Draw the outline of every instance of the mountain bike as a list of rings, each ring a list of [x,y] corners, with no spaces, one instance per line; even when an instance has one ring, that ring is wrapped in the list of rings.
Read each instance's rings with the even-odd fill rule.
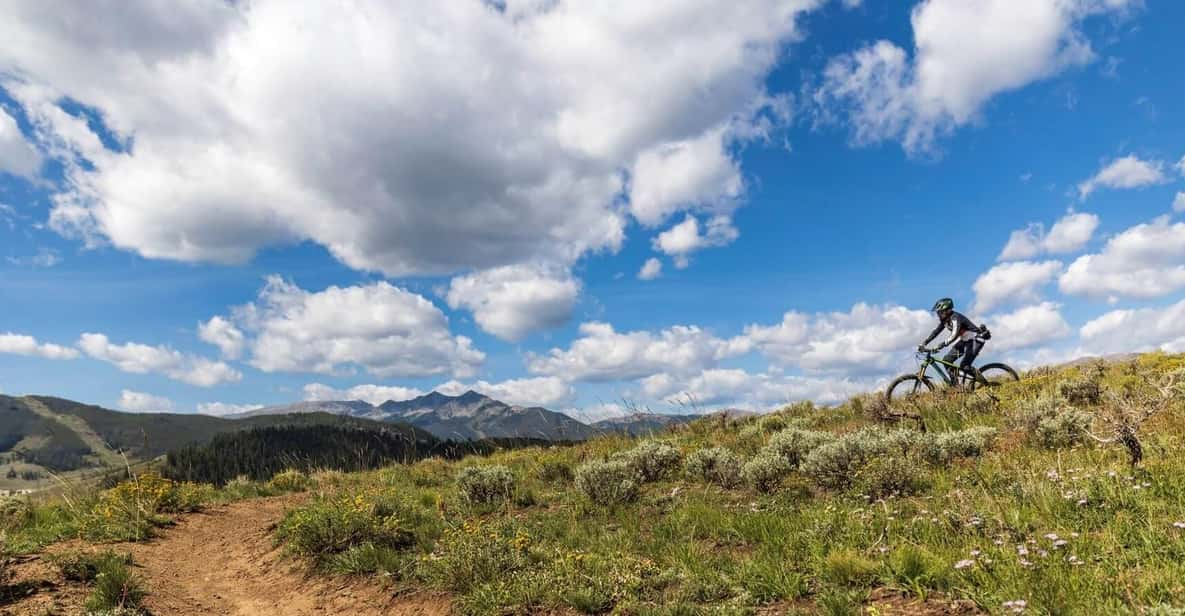
[[[886,391],[886,401],[891,403],[919,393],[933,391],[936,386],[927,373],[932,368],[936,371],[947,386],[961,388],[965,391],[971,391],[978,387],[992,387],[1008,381],[1019,381],[1019,374],[1011,367],[1002,363],[990,363],[966,372],[957,364],[935,357],[936,350],[927,349],[916,354],[920,363],[917,373],[902,375],[891,382]]]

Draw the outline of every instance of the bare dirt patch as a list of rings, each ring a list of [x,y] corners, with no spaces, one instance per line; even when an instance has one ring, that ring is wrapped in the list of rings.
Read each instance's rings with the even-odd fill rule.
[[[132,554],[137,572],[149,593],[144,606],[156,616],[270,616],[391,615],[440,616],[453,613],[448,598],[429,594],[397,594],[379,580],[311,575],[300,562],[283,558],[282,551],[275,546],[272,532],[285,511],[301,501],[302,495],[293,495],[212,506],[204,512],[181,516],[176,525],[160,531],[160,536],[147,543],[91,546],[74,542],[54,549],[111,549]],[[5,604],[0,600],[0,614],[78,614],[87,592],[82,586],[64,583],[54,568],[41,557],[34,556],[17,570],[19,580],[27,585],[27,593]]]

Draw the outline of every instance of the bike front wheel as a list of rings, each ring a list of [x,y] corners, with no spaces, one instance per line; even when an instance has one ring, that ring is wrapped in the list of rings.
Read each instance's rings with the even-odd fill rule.
[[[1021,380],[1018,374],[1014,369],[1007,365],[1002,363],[991,363],[983,366],[978,369],[979,375],[979,384],[991,387],[998,386],[1007,382],[1013,382]]]
[[[922,393],[927,393],[934,390],[934,386],[930,379],[926,378],[921,378],[914,374],[910,374],[901,376],[894,380],[888,387],[886,391],[886,402],[891,404],[895,402],[900,402]]]

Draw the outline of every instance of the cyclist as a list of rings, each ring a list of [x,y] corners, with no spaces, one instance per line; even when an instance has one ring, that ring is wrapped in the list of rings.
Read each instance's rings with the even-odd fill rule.
[[[939,323],[933,331],[918,348],[919,352],[936,352],[953,344],[953,348],[944,356],[943,360],[952,364],[961,357],[960,367],[963,372],[972,372],[972,363],[982,349],[987,332],[985,327],[975,325],[970,319],[954,310],[954,301],[950,298],[940,298],[933,306],[931,310],[938,315]],[[926,346],[944,330],[950,330],[950,335],[944,343],[930,350]],[[961,383],[957,374],[952,374],[952,380],[957,384]]]

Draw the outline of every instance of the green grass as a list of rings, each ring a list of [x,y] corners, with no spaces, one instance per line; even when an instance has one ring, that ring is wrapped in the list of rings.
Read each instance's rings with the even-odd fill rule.
[[[1005,614],[1022,600],[1027,614],[1131,613],[1167,614],[1185,605],[1185,399],[1177,393],[1138,431],[1146,459],[1133,469],[1124,447],[1082,438],[1081,428],[1104,435],[1115,394],[1151,403],[1152,381],[1185,367],[1182,356],[1146,355],[1129,364],[1036,371],[988,396],[934,394],[917,403],[925,435],[904,424],[878,425],[872,397],[862,397],[830,410],[799,404],[762,418],[700,420],[659,438],[678,453],[615,435],[571,447],[521,449],[456,461],[435,460],[359,473],[317,473],[306,480],[312,497],[279,525],[276,540],[322,573],[381,576],[400,585],[448,592],[462,614],[497,614],[565,610],[587,613],[676,614],[772,612],[838,614],[876,613],[878,597],[904,595],[911,601],[969,601],[991,614]],[[52,507],[38,509],[12,536],[26,546],[76,533],[71,519]],[[511,475],[512,487],[475,491],[475,480],[498,466]],[[629,498],[602,498],[591,482],[620,483],[625,477],[637,485]],[[265,493],[266,485],[235,482],[208,498],[240,498]],[[1070,410],[1078,415],[1074,422],[1046,422]],[[609,464],[613,473],[581,473]],[[487,502],[474,494],[498,493]]]

